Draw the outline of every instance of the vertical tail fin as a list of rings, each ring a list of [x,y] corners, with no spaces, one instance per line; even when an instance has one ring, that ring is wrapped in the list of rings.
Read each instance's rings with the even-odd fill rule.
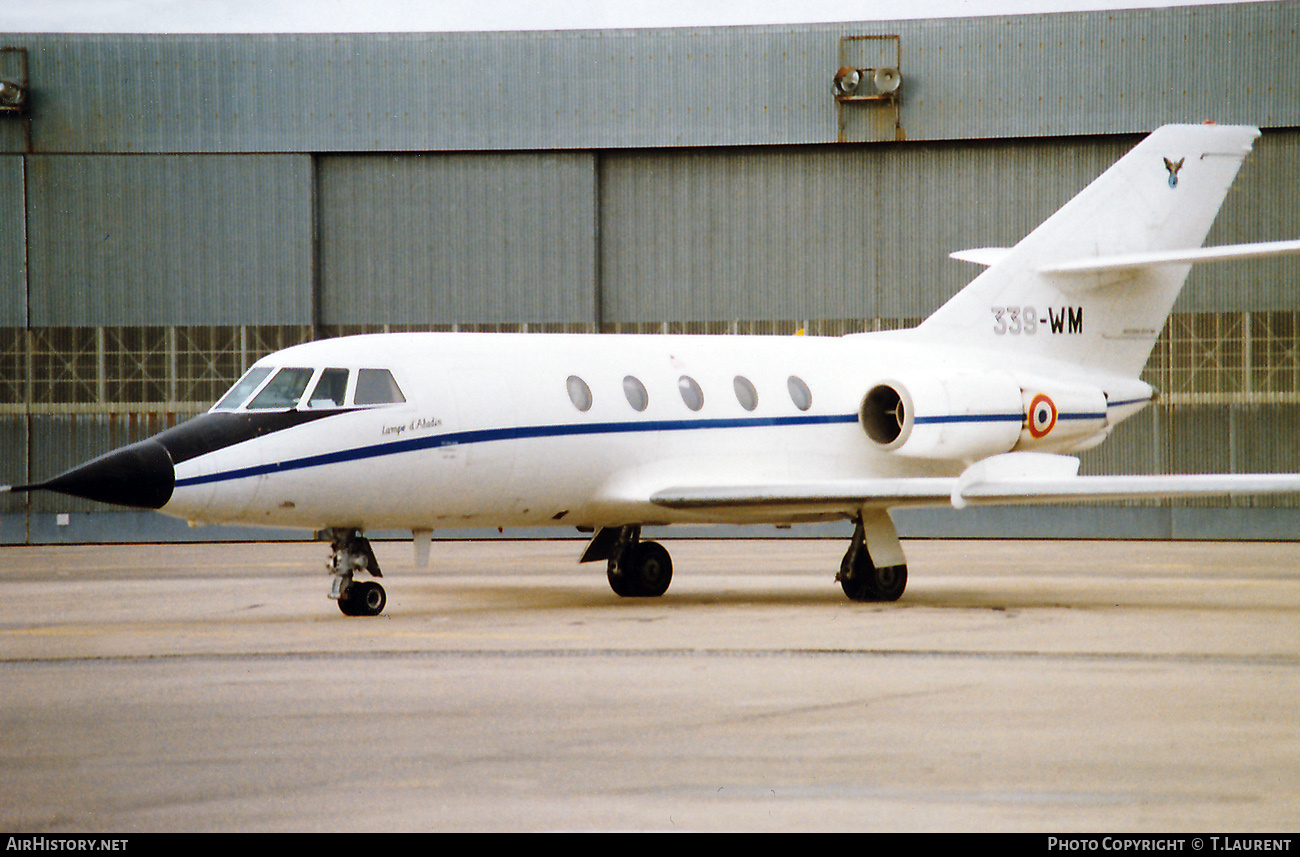
[[[1260,131],[1245,126],[1173,125],[1157,129],[1014,247],[1000,254],[968,255],[993,264],[919,326],[918,333],[945,343],[1004,351],[1135,377],[1141,372],[1191,267],[1179,252],[1200,247],[1244,159]],[[1114,257],[1140,260],[1130,265],[1088,273]],[[1086,272],[1061,270],[1081,261]]]

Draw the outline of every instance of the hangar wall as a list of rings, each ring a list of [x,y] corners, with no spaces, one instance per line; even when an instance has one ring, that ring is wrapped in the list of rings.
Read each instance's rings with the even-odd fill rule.
[[[589,323],[594,319],[596,214],[594,154],[590,152],[536,152],[493,154],[469,153],[327,156],[318,159],[321,269],[320,320],[324,325],[568,322]]]
[[[791,145],[836,142],[875,125],[854,121],[870,104],[836,102],[829,84],[842,64],[887,62],[901,69],[904,82],[898,125],[911,141],[1139,133],[1170,121],[1245,122],[1272,127],[1300,126],[1294,48],[1299,13],[1291,2],[1251,4],[932,20],[750,27],[524,32],[210,36],[8,34],[3,45],[25,48],[34,95],[41,105],[28,137],[36,151],[73,153],[486,151]],[[0,151],[24,151],[20,129],[0,128]]]
[[[310,285],[312,273],[311,158],[305,155],[210,155],[34,155],[24,158],[27,199],[28,324],[32,327],[275,324],[310,324]]]
[[[1114,161],[1152,125],[1210,115],[1266,126],[1208,243],[1300,237],[1300,210],[1285,192],[1300,182],[1300,71],[1281,61],[1300,27],[1300,8],[1287,3],[869,25],[872,33],[895,33],[905,84],[888,141],[837,143],[853,125],[830,95],[829,77],[866,25],[579,33],[305,37],[3,36],[4,44],[25,46],[33,107],[24,117],[0,116],[0,236],[0,482],[19,483],[47,476],[203,410],[259,355],[316,336],[389,329],[842,333],[914,324],[968,281],[976,270],[946,257],[954,249],[1012,244]],[[1294,428],[1300,415],[1300,263],[1295,258],[1196,268],[1145,373],[1166,397],[1084,458],[1087,472],[1300,471]],[[1295,503],[1148,504],[1122,511],[1127,525],[1105,510],[920,514],[899,522],[905,534],[1019,534],[1296,537]],[[43,494],[0,498],[0,542],[238,537],[227,529],[191,532],[156,515],[115,512],[94,503]],[[1234,514],[1203,517],[1196,510],[1227,505]],[[625,77],[638,83],[627,93],[606,84]],[[1006,85],[980,89],[995,72]]]

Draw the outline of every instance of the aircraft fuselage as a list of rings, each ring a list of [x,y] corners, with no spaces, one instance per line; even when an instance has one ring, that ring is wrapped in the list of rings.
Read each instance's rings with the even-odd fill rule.
[[[273,370],[302,369],[313,374],[303,390],[310,391],[326,370],[390,370],[404,402],[320,407],[304,398],[287,408],[217,408],[173,432],[199,433],[210,422],[211,449],[175,464],[174,490],[159,510],[197,522],[237,522],[281,526],[419,530],[484,526],[610,526],[629,522],[672,523],[704,519],[697,513],[647,503],[656,490],[679,484],[778,484],[839,479],[957,475],[966,464],[959,458],[915,458],[884,451],[864,434],[860,411],[865,392],[882,379],[923,377],[971,367],[981,356],[917,347],[880,334],[840,338],[521,334],[510,336],[454,333],[365,336],[308,343],[269,356],[255,365]],[[1150,399],[1147,385],[1110,378],[1112,407],[1092,423],[1100,434]],[[731,521],[776,523],[852,516],[848,506],[818,510],[736,509],[725,517]],[[1003,435],[1021,435],[1025,418],[1016,387],[1016,408],[989,408],[983,419],[1003,422]],[[943,417],[971,419],[959,406]],[[1030,383],[1006,374],[1009,386]]]

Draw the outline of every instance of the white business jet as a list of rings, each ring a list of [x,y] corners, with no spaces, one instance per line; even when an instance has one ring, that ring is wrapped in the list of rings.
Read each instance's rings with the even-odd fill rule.
[[[431,531],[449,527],[563,525],[594,533],[580,561],[605,561],[611,588],[620,596],[660,596],[672,580],[671,560],[662,545],[640,539],[642,526],[691,522],[782,524],[847,519],[857,526],[836,578],[851,600],[894,601],[904,593],[907,566],[889,510],[902,506],[1031,503],[1146,497],[1300,491],[1300,475],[1079,476],[1076,452],[1091,448],[1156,395],[1139,376],[1192,263],[1300,252],[1300,241],[1200,248],[1222,201],[1259,131],[1251,127],[1192,125],[1159,128],[1016,246],[954,253],[988,268],[915,329],[838,337],[485,334],[440,333],[368,335],[310,342],[261,358],[208,413],[39,484],[20,486],[159,511],[189,520],[312,528],[331,537],[332,596],[347,615],[377,615],[387,601],[366,529],[412,530],[418,565],[426,564]]]

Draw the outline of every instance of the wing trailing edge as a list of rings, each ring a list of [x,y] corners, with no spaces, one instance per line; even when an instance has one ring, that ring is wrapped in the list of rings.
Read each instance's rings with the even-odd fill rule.
[[[1246,495],[1300,494],[1300,474],[1214,474],[1077,476],[1078,459],[1069,456],[1021,452],[995,456],[973,464],[960,477],[885,478],[775,485],[681,486],[662,489],[649,498],[652,503],[666,508],[686,510],[725,509],[796,509],[806,512],[831,512],[876,507],[952,505],[955,509],[973,505],[1004,505]]]
[[[1249,495],[1291,494],[1300,493],[1300,474],[1190,474],[1186,475],[1083,476],[1059,481],[1011,480],[992,481],[965,486],[959,494],[954,496],[954,505],[1009,505],[1014,504],[1172,498]]]
[[[671,487],[656,492],[649,498],[653,504],[672,509],[719,509],[796,507],[811,510],[831,510],[875,506],[930,505],[947,501],[956,479],[926,477],[847,480],[833,482],[718,486],[687,486]]]

